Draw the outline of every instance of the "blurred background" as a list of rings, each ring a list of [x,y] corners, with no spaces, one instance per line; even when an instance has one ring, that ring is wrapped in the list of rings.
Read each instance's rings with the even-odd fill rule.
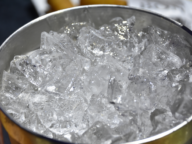
[[[32,20],[47,13],[63,9],[81,5],[100,4],[106,4],[127,5],[133,7],[139,8],[152,11],[163,15],[173,19],[183,24],[192,30],[192,0],[0,0],[0,45],[15,31],[22,26]],[[11,144],[7,134],[3,127],[2,127],[0,123],[0,144]]]
[[[188,28],[192,29],[192,0],[0,0],[0,44],[2,44],[5,39],[16,30],[28,22],[38,17],[47,13],[62,9],[68,8],[80,5],[99,4],[106,4],[127,5],[133,7],[140,8],[153,11],[174,19],[182,23],[188,27]]]

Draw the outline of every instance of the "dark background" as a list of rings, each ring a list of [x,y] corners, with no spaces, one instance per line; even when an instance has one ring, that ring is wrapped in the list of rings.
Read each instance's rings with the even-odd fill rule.
[[[0,45],[15,31],[19,28],[27,23],[32,20],[38,17],[38,15],[33,5],[30,0],[0,0]]]
[[[19,28],[27,23],[32,20],[38,17],[38,15],[33,5],[30,0],[0,0],[0,45],[15,31]],[[8,138],[8,136],[5,130],[3,129],[4,140],[4,144],[10,144],[10,142]]]

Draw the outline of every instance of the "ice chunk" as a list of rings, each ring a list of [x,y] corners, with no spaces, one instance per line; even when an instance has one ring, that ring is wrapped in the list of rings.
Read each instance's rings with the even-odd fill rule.
[[[153,130],[151,131],[151,135],[154,135],[160,132],[161,131],[165,131],[169,129],[177,124],[178,124],[179,121],[178,121],[172,117],[172,114],[164,109],[155,109],[151,114],[150,118],[152,126],[153,126]]]
[[[113,137],[110,132],[110,130],[107,125],[105,125],[100,122],[95,122],[82,136],[80,142],[88,143],[101,144],[101,143],[106,144],[110,144],[111,142],[111,140]]]
[[[118,103],[122,103],[122,97],[124,97],[123,89],[121,85],[121,83],[120,85],[114,77],[112,78],[110,78],[109,83],[108,89],[108,93],[109,101],[111,102]]]
[[[72,23],[71,24],[66,26],[60,30],[62,34],[64,32],[66,34],[73,40],[76,41],[79,36],[80,30],[84,27],[86,27],[90,25],[89,23],[85,22],[77,22],[75,23],[76,22]]]
[[[63,67],[59,74],[61,74],[61,75],[55,78],[48,83],[47,83],[45,87],[46,91],[51,92],[49,93],[61,94],[61,95],[68,91],[69,91],[74,89],[73,84],[78,78],[83,70],[83,69],[88,70],[89,70],[90,64],[90,60],[80,56],[77,56],[77,58],[69,63],[68,63],[66,67]]]
[[[2,92],[7,96],[11,98],[17,99],[17,96],[25,90],[27,89],[29,90],[35,87],[29,82],[28,82],[26,78],[21,76],[12,75],[9,73],[4,71],[3,76]]]
[[[36,63],[32,63],[34,62],[27,56],[20,56],[20,58],[16,60],[15,61],[16,65],[19,70],[20,71],[21,71],[30,82],[37,86],[39,86],[42,82],[44,78],[45,80],[45,76],[46,72],[42,69],[40,64]]]
[[[107,54],[111,51],[110,50],[113,42],[114,43],[118,41],[114,38],[116,37],[104,37],[101,32],[97,30],[90,27],[85,27],[81,29],[79,38],[78,39],[78,43],[80,47],[81,51],[84,55],[84,56],[89,58],[92,59],[96,56],[101,56],[105,54]]]
[[[92,125],[94,122],[99,121],[105,122],[106,124],[110,125],[111,128],[116,127],[122,120],[121,115],[116,111],[114,106],[110,103],[109,102],[103,95],[92,95],[88,108],[85,114],[87,114],[86,119],[88,121],[89,125]]]
[[[15,56],[13,61],[11,61],[10,66],[10,73],[15,75],[18,76],[24,76],[24,74],[18,69],[15,61],[18,61],[16,60],[21,58],[19,56]]]
[[[38,114],[34,114],[30,115],[30,117],[26,120],[28,121],[24,123],[26,127],[30,129],[35,132],[42,134],[43,133],[47,130],[45,126],[44,128],[43,124],[42,126],[41,123],[37,115]]]
[[[120,17],[114,18],[110,21],[112,24],[112,29],[117,36],[118,34],[118,37],[122,40],[124,40],[129,39],[130,35],[130,31],[131,32],[133,27],[135,23],[135,18],[133,15],[131,18],[127,19],[127,21],[124,20]]]
[[[55,32],[50,32],[49,34],[45,32],[43,32],[41,36],[41,49],[44,50],[44,49],[54,51],[62,52],[69,55],[72,59],[74,57],[77,52],[76,46],[74,42],[65,34],[59,34]]]
[[[188,71],[187,71],[184,69],[172,69],[174,70],[170,70],[168,74],[168,79],[169,77],[170,81],[174,82],[189,81],[189,78]]]
[[[132,141],[136,139],[137,139],[138,136],[136,135],[141,132],[139,132],[139,127],[137,127],[136,123],[135,119],[136,120],[134,117],[134,114],[130,112],[128,117],[126,118],[130,120],[130,122],[125,121],[121,123],[116,127],[114,129],[115,133],[121,136],[121,138],[118,138],[122,141]],[[115,139],[114,141],[116,141]]]

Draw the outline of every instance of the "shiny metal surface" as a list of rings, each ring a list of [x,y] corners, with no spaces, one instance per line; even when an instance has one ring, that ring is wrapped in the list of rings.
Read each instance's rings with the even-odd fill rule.
[[[126,19],[134,15],[137,20],[135,27],[138,31],[150,25],[154,25],[177,34],[183,35],[191,46],[192,48],[192,32],[187,28],[181,24],[177,22],[164,17],[164,16],[146,11],[132,8],[124,6],[108,5],[93,5],[91,6],[85,6],[72,8],[59,11],[45,15],[34,20],[19,29],[14,33],[1,45],[0,50],[0,82],[2,78],[2,74],[3,70],[7,70],[11,61],[15,55],[20,55],[31,51],[39,48],[41,32],[45,31],[48,32],[52,30],[55,31],[59,31],[60,28],[72,22],[81,22],[85,21],[94,23],[96,27],[98,27],[105,23],[108,23],[112,18],[117,17],[121,17]],[[21,144],[64,144],[64,142],[60,142],[43,136],[35,133],[23,127],[16,122],[6,113],[0,104],[0,119],[5,128],[8,132],[11,138]],[[127,144],[136,144],[140,143],[155,144],[183,144],[189,141],[192,137],[192,116],[186,120],[186,121],[175,127],[167,131],[152,137],[144,139],[139,141],[134,142],[130,142]]]

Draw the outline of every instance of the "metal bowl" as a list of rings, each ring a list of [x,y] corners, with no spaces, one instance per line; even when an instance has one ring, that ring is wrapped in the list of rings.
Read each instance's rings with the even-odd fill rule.
[[[154,25],[168,31],[184,36],[187,42],[192,46],[192,32],[187,28],[181,24],[173,20],[167,18],[161,15],[157,14],[151,12],[124,6],[108,5],[94,5],[90,6],[86,6],[78,7],[62,10],[52,13],[46,15],[38,18],[32,21],[19,29],[15,32],[1,45],[0,50],[0,80],[1,82],[3,70],[8,70],[11,61],[15,55],[21,55],[36,49],[40,47],[40,40],[41,32],[45,31],[48,32],[52,30],[57,31],[65,25],[67,25],[73,22],[79,22],[88,21],[94,23],[96,27],[98,27],[105,23],[108,23],[112,18],[117,17],[121,17],[126,19],[134,15],[137,20],[135,27],[138,31],[150,25]],[[67,142],[63,142],[43,136],[23,127],[8,115],[1,104],[0,107],[0,119],[3,125],[7,131],[10,137],[12,144],[64,144]],[[153,144],[181,144],[190,143],[192,136],[192,117],[189,117],[187,120],[175,127],[167,131],[145,139],[133,142],[129,142],[126,144],[138,144],[142,143]]]

